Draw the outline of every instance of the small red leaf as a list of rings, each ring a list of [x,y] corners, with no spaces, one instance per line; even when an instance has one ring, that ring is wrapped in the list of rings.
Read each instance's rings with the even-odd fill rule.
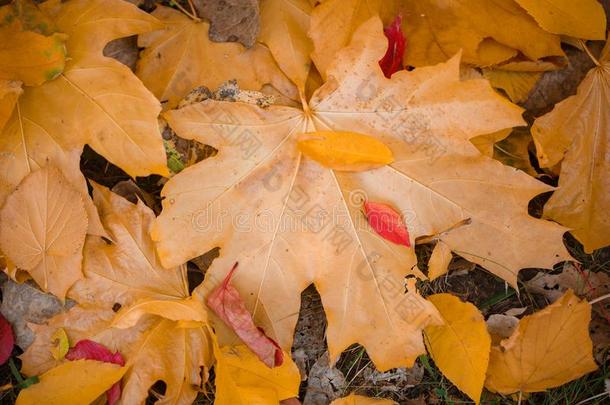
[[[408,230],[399,213],[395,211],[392,207],[382,203],[370,202],[365,202],[364,205],[365,213],[369,225],[383,238],[392,242],[409,247],[411,246]]]
[[[238,265],[237,262],[220,285],[210,294],[207,300],[207,304],[241,339],[257,356],[264,364],[271,368],[279,366],[283,363],[283,352],[279,345],[272,339],[266,336],[263,330],[255,325],[251,315],[248,311],[239,293],[234,287],[230,285],[230,281]]]
[[[94,360],[125,366],[125,362],[121,354],[118,352],[113,353],[103,345],[93,341],[85,339],[80,341],[68,351],[65,358],[72,361],[81,359]],[[119,401],[121,394],[121,382],[117,381],[106,393],[107,401],[109,405],[114,405]]]
[[[10,357],[14,346],[14,335],[10,324],[0,313],[0,365],[4,364]]]
[[[406,45],[406,39],[401,29],[401,23],[402,19],[399,14],[389,26],[384,29],[384,33],[388,40],[388,48],[385,54],[381,60],[379,60],[379,64],[386,78],[390,78],[393,73],[403,69],[402,61]]]

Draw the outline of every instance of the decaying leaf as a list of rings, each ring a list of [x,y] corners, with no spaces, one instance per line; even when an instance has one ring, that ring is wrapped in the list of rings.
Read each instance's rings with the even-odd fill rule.
[[[485,387],[491,391],[506,394],[518,392],[537,392],[561,385],[597,369],[592,353],[592,344],[589,334],[588,327],[591,316],[591,306],[586,300],[581,301],[569,289],[558,301],[542,310],[521,319],[517,328],[509,338],[502,341],[499,346],[492,347]]]
[[[87,229],[87,215],[81,195],[73,188],[58,170],[52,167],[45,167],[28,175],[14,192],[8,196],[4,205],[0,211],[0,248],[18,268],[27,271],[42,289],[52,293],[63,300],[67,291],[78,279],[82,278],[81,263],[83,246]]]
[[[478,404],[482,391],[489,360],[489,354],[491,346],[491,339],[486,326],[485,320],[477,308],[472,304],[462,302],[459,298],[449,294],[436,294],[428,297],[438,310],[445,324],[429,326],[425,329],[426,343],[429,352],[435,363],[446,377]]]
[[[192,0],[196,11],[198,15],[210,21],[209,37],[214,41],[219,42],[229,41],[242,43],[245,47],[253,47],[259,30],[259,5],[257,0]]]
[[[119,352],[130,367],[123,380],[122,399],[125,403],[140,403],[146,399],[150,387],[158,380],[164,381],[167,387],[163,401],[180,404],[189,404],[193,401],[211,363],[211,349],[208,332],[199,322],[180,324],[180,320],[190,321],[192,313],[176,311],[177,302],[189,300],[185,266],[164,270],[158,263],[154,246],[146,232],[155,214],[141,202],[135,205],[97,185],[93,194],[104,225],[113,242],[109,246],[101,238],[89,236],[84,251],[84,278],[77,283],[69,293],[80,304],[48,321],[47,325],[29,325],[36,333],[35,341],[22,356],[22,372],[28,375],[37,375],[58,364],[52,357],[50,349],[52,342],[50,338],[57,328],[63,328],[72,342],[88,339],[103,345],[113,352]],[[165,306],[152,305],[158,312],[142,306],[143,300],[166,300]],[[113,324],[119,308],[124,321]],[[197,321],[201,321],[206,313],[199,310]]]
[[[532,133],[537,150],[539,161],[542,167],[551,167],[563,159],[558,189],[544,207],[544,215],[570,228],[572,233],[584,246],[586,253],[610,244],[610,193],[606,192],[610,187],[610,108],[610,58],[607,58],[610,41],[603,52],[607,57],[601,59],[600,65],[592,69],[578,87],[577,94],[557,104],[551,112],[537,119],[532,128]]]
[[[332,402],[331,405],[393,405],[397,403],[391,400],[378,398],[374,398],[358,395],[352,393],[349,396],[337,399]]]
[[[577,2],[566,0],[549,0],[542,2],[535,0],[516,0],[516,2],[526,10],[540,25],[544,29],[551,33],[566,35],[578,38],[602,40],[605,39],[606,29],[606,18],[602,4],[596,0],[581,0]]]
[[[491,337],[492,344],[495,346],[499,345],[502,340],[510,337],[518,326],[520,320],[514,316],[507,315],[503,314],[492,314],[486,321],[487,329]]]
[[[112,364],[90,360],[79,360],[72,362],[68,362],[51,369],[40,376],[40,381],[20,391],[16,403],[20,405],[35,405],[43,403],[48,405],[85,404],[91,403],[105,391],[107,390],[126,373],[127,368]]]
[[[386,242],[368,226],[361,210],[363,199],[385,202],[410,219],[405,221],[412,239],[425,235],[436,235],[453,251],[486,268],[516,286],[516,273],[523,267],[548,267],[569,257],[561,241],[565,228],[527,215],[528,200],[550,188],[523,173],[481,156],[468,139],[522,123],[521,110],[494,92],[486,80],[459,80],[459,58],[428,68],[397,72],[388,81],[377,63],[388,47],[379,18],[372,18],[354,34],[351,45],[337,54],[327,82],[311,98],[307,112],[288,107],[272,106],[264,110],[251,105],[208,100],[163,114],[179,136],[212,145],[220,152],[173,177],[163,188],[163,211],[151,229],[163,265],[172,267],[219,245],[223,254],[210,266],[201,293],[206,294],[218,285],[236,260],[245,269],[232,279],[257,323],[285,349],[290,348],[302,290],[313,282],[319,290],[329,323],[327,335],[332,362],[346,346],[361,342],[379,369],[411,365],[424,348],[420,332],[424,326],[439,321],[437,312],[411,288],[404,295],[404,275],[418,274],[414,250]],[[300,134],[324,130],[367,133],[391,149],[395,163],[364,172],[333,171],[301,155],[296,145]],[[305,260],[301,258],[304,251],[316,251]],[[220,330],[221,343],[228,337]]]
[[[180,100],[196,87],[201,86],[216,88],[227,80],[236,79],[241,87],[250,90],[260,90],[262,86],[269,83],[282,93],[290,97],[296,97],[294,86],[282,73],[273,59],[268,49],[258,44],[247,50],[243,45],[236,43],[215,43],[208,39],[209,24],[205,22],[196,22],[177,10],[159,5],[152,14],[165,24],[167,28],[138,36],[138,45],[145,48],[137,65],[137,75],[152,92],[164,103],[166,108],[175,108]],[[222,69],[218,68],[218,61],[222,61]]]
[[[288,354],[284,354],[286,360],[280,367],[270,368],[258,359],[256,355],[245,345],[239,346],[229,346],[216,350],[216,399],[215,404],[222,405],[276,404],[283,400],[298,396],[299,386],[301,380],[298,369]]]
[[[231,328],[254,354],[268,367],[271,368],[282,365],[284,358],[282,350],[277,343],[265,335],[264,331],[257,327],[254,323],[251,315],[246,308],[244,302],[239,293],[230,283],[232,277],[237,268],[237,262],[220,285],[207,296],[207,305],[225,324]]]
[[[313,49],[313,44],[307,36],[307,31],[310,25],[311,6],[307,0],[262,0],[261,5],[261,28],[259,40],[268,46],[273,56],[284,73],[294,82],[301,92],[305,92],[305,86],[310,69],[311,61],[310,55]]]

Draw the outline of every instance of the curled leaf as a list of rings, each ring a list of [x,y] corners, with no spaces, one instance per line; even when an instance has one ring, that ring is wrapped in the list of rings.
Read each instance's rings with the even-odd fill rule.
[[[393,162],[393,155],[390,149],[380,141],[370,136],[354,132],[342,131],[318,131],[304,134],[304,139],[298,142],[299,150],[310,158],[315,160],[323,166],[336,170],[349,171],[362,171],[383,166]]]
[[[400,214],[388,205],[381,203],[367,201],[364,203],[365,215],[370,226],[381,236],[385,239],[400,245],[403,245],[409,247],[411,246],[408,230],[401,217]]]
[[[405,51],[406,39],[401,28],[402,17],[399,14],[390,25],[384,29],[384,33],[388,40],[388,48],[385,54],[381,60],[379,60],[379,64],[386,78],[391,78],[392,74],[403,69],[402,59]]]
[[[282,350],[276,342],[265,335],[263,331],[254,324],[252,317],[246,308],[244,302],[238,292],[230,283],[232,277],[238,265],[237,262],[220,285],[208,296],[207,303],[210,308],[227,324],[258,357],[264,364],[271,368],[281,366],[283,362],[283,354]]]
[[[67,334],[63,328],[59,328],[52,334],[51,338],[55,345],[51,350],[52,355],[55,360],[61,360],[65,357],[68,352],[69,348],[69,340]]]
[[[8,360],[11,355],[15,341],[13,331],[10,323],[6,320],[2,314],[0,314],[0,365],[4,364]]]

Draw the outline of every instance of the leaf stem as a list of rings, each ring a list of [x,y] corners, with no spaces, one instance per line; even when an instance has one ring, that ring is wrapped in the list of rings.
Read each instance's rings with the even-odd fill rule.
[[[599,61],[591,52],[584,41],[580,39],[579,38],[579,43],[583,49],[591,59],[597,67],[601,66],[601,64]]]
[[[187,0],[193,16],[197,16],[197,14],[193,3],[192,0]]]
[[[610,298],[610,293],[603,295],[589,302],[589,304],[593,305],[594,304],[604,300]]]
[[[202,20],[195,15],[188,12],[182,5],[181,6],[177,0],[172,0],[170,4],[174,5],[181,11],[190,18],[194,20],[194,21],[201,22]]]

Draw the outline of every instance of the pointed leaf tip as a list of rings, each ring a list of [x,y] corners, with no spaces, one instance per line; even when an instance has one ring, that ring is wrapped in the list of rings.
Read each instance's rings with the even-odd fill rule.
[[[367,201],[364,204],[365,215],[369,224],[375,231],[378,234],[385,239],[400,245],[403,245],[407,247],[411,247],[410,239],[407,227],[404,223],[399,213],[388,205],[381,203]]]

